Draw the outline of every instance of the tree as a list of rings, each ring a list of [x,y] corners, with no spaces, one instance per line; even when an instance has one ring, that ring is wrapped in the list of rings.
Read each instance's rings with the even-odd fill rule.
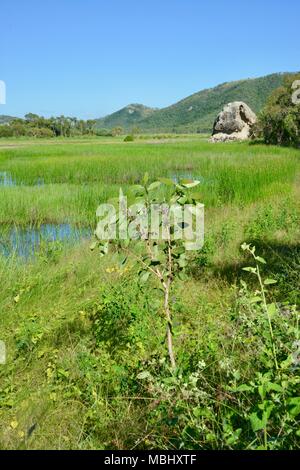
[[[136,126],[132,128],[131,133],[132,135],[136,135],[140,134],[141,130],[138,126]]]
[[[88,130],[88,133],[91,134],[92,134],[95,126],[97,122],[96,120],[91,120],[91,119],[86,121],[86,126]]]
[[[120,126],[116,126],[118,127],[114,127],[111,132],[113,137],[118,136],[123,134],[123,132],[124,132],[122,127]]]
[[[148,184],[148,173],[143,178],[143,183],[132,188],[135,198],[134,204],[129,208],[122,198],[119,202],[119,217],[114,212],[104,219],[108,230],[104,237],[103,226],[103,220],[99,223],[95,232],[96,239],[91,247],[92,251],[99,247],[101,256],[106,255],[109,251],[109,246],[112,244],[122,256],[122,266],[130,260],[139,266],[139,278],[141,283],[147,282],[150,276],[158,282],[157,288],[163,293],[163,308],[166,325],[166,336],[168,353],[172,369],[176,369],[176,361],[173,343],[173,325],[171,301],[171,292],[176,279],[184,279],[184,271],[187,264],[187,247],[186,242],[182,236],[183,225],[188,226],[189,224],[176,217],[175,212],[170,212],[171,207],[182,214],[182,208],[186,203],[192,218],[194,213],[191,208],[195,209],[198,205],[199,193],[194,193],[194,188],[199,185],[200,181],[182,180],[178,183],[166,178]],[[158,218],[156,224],[149,223],[153,214],[154,207],[163,216]],[[100,205],[101,211],[97,211],[98,216],[104,215]],[[158,233],[165,235],[158,238]],[[107,210],[107,205],[102,209]]]
[[[295,89],[293,88],[293,84],[300,79],[300,75],[291,75],[286,78],[282,87],[276,89],[270,97],[264,109],[260,114],[257,122],[252,131],[252,138],[262,138],[268,144],[298,146],[300,145],[300,103],[293,99],[295,95]]]
[[[32,113],[28,113],[24,116],[26,121],[32,122],[40,118],[39,117],[37,114]]]

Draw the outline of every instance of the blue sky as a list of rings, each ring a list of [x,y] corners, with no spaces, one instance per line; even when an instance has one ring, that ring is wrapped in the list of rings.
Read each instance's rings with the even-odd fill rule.
[[[300,0],[252,0],[248,2],[232,0],[27,0],[0,0],[0,79],[7,83],[7,104],[0,106],[0,114],[21,115],[30,112],[46,115],[64,114],[85,118],[99,117],[114,111],[130,103],[141,103],[155,107],[167,106],[197,91],[230,80],[260,76],[275,72],[299,70],[299,32]]]

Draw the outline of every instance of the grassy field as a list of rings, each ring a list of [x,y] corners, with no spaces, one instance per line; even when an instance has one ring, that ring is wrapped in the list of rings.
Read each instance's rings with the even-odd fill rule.
[[[194,177],[201,180],[200,190],[205,208],[205,244],[202,250],[191,255],[187,280],[176,282],[172,298],[175,348],[178,366],[176,373],[170,372],[164,345],[165,330],[161,314],[162,301],[152,280],[141,288],[134,263],[122,268],[117,253],[101,258],[89,249],[88,240],[71,246],[61,243],[43,244],[34,259],[25,261],[15,256],[0,258],[0,340],[6,341],[7,363],[0,366],[0,448],[39,449],[151,449],[155,448],[224,449],[294,449],[300,447],[299,418],[299,372],[300,356],[297,352],[299,337],[299,314],[295,306],[299,301],[300,232],[299,150],[245,143],[211,144],[199,136],[157,139],[153,136],[124,144],[121,139],[102,138],[37,142],[22,140],[0,142],[0,171],[10,175],[13,185],[0,187],[0,233],[5,233],[11,226],[23,228],[49,223],[68,223],[83,227],[94,227],[96,206],[119,193],[120,185],[126,192],[130,185],[140,182],[146,171],[152,181],[159,177]],[[277,280],[266,292],[266,302],[271,306],[274,337],[270,339],[264,316],[264,306],[256,300],[259,287],[254,276],[241,269],[253,263],[240,247],[244,241],[255,244],[257,252],[267,260],[261,267],[262,278]],[[273,369],[270,349],[275,343],[280,371]]]
[[[202,138],[189,140],[183,138],[178,142],[174,139],[156,143],[139,141],[129,144],[103,139],[96,141],[81,140],[77,142],[43,145],[29,145],[0,150],[0,172],[8,172],[15,183],[14,187],[0,187],[0,211],[2,224],[30,225],[51,222],[62,223],[67,222],[84,225],[93,225],[95,221],[95,209],[99,203],[104,201],[116,194],[121,186],[125,190],[132,184],[138,183],[147,170],[151,179],[164,176],[172,177],[193,175],[202,181],[201,190],[205,207],[221,207],[228,204],[241,205],[248,204],[278,194],[290,194],[299,158],[297,151],[257,145],[239,144],[213,146]]]

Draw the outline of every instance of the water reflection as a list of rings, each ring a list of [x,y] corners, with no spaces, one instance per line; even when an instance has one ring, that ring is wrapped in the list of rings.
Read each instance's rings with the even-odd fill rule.
[[[75,227],[68,224],[46,224],[41,226],[38,228],[28,228],[24,229],[16,228],[12,228],[8,230],[0,232],[0,254],[7,256],[14,254],[23,257],[28,258],[34,255],[39,250],[42,245],[48,245],[54,242],[59,242],[71,244],[77,243],[81,240],[90,238],[92,233],[92,229]]]
[[[0,171],[0,187],[2,187],[23,186],[23,183],[20,183],[15,180],[12,176],[10,172],[4,171]],[[44,186],[45,182],[44,183],[44,179],[39,177],[33,183],[34,186]]]
[[[16,183],[13,179],[11,174],[10,173],[5,171],[1,171],[0,174],[0,186],[8,187],[11,186],[15,186],[16,184]]]

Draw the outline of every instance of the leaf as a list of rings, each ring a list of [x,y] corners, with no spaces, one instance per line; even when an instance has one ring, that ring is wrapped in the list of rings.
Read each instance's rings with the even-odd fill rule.
[[[186,267],[187,266],[187,262],[185,253],[184,253],[179,256],[178,265],[182,268]]]
[[[257,296],[254,297],[253,296],[250,300],[250,303],[257,303],[262,301],[261,297]]]
[[[193,192],[191,196],[193,200],[201,200],[203,196],[202,195],[200,192],[195,192],[195,193]]]
[[[143,183],[146,185],[148,183],[149,179],[149,174],[147,171],[144,175],[143,179]]]
[[[246,384],[242,384],[236,388],[237,393],[238,392],[242,392],[251,391],[252,389],[253,388]]]
[[[151,183],[148,188],[148,191],[152,191],[159,188],[161,185],[162,184],[161,181],[157,181],[152,183]]]
[[[130,188],[133,193],[137,196],[138,195],[144,195],[145,191],[145,188],[143,186],[139,185],[135,185]]]
[[[178,278],[182,281],[186,281],[188,278],[187,274],[185,272],[181,271],[178,273]]]
[[[173,254],[176,255],[180,255],[185,253],[185,249],[184,246],[180,246],[176,247],[173,251]]]
[[[251,425],[253,431],[256,432],[264,428],[264,425],[263,420],[258,417],[257,413],[252,413],[249,417],[249,418]]]
[[[193,188],[199,185],[201,182],[197,180],[180,180],[180,184],[184,187],[188,189]]]
[[[146,283],[150,275],[150,272],[148,271],[142,271],[140,274],[139,278],[141,283]]]
[[[159,181],[164,184],[170,186],[174,186],[175,184],[173,180],[169,178],[159,178]]]
[[[249,272],[253,274],[257,274],[256,269],[257,268],[250,267],[246,267],[242,269],[244,270],[243,271]]]
[[[185,196],[180,197],[177,201],[179,203],[177,204],[184,205],[187,201],[187,197]]]
[[[263,258],[259,256],[257,256],[255,257],[256,261],[257,261],[263,264],[266,264],[266,260]]]
[[[241,245],[241,249],[244,251],[245,251],[250,249],[250,245],[246,243],[244,243]]]
[[[277,280],[271,279],[266,279],[264,282],[265,286],[266,285],[276,284],[277,282]]]
[[[276,314],[277,309],[275,303],[270,303],[272,304],[267,305],[267,309],[269,314],[271,317],[274,316],[275,312]]]
[[[18,303],[20,299],[20,295],[18,293],[18,295],[14,297],[14,302],[17,303]]]
[[[267,385],[267,390],[269,391],[282,392],[283,390],[282,386],[278,384],[270,382]]]
[[[295,417],[296,416],[300,414],[300,397],[294,397],[287,400],[288,404],[288,405],[292,407],[290,411],[291,415]]]

